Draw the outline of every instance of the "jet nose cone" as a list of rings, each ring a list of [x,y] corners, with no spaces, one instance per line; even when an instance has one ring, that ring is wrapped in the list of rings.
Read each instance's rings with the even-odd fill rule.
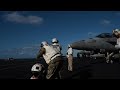
[[[76,42],[75,42],[71,44],[71,46],[73,49],[77,49],[84,48],[85,44],[84,40]]]
[[[73,49],[77,46],[77,43],[75,41],[74,43],[70,44]]]

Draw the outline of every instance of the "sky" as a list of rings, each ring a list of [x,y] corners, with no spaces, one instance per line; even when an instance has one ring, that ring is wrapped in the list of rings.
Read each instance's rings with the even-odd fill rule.
[[[73,42],[93,37],[101,33],[106,32],[111,33],[113,29],[118,28],[120,27],[120,11],[0,11],[0,58],[7,58],[11,57],[16,58],[35,58],[38,53],[39,49],[40,49],[40,45],[42,41],[47,41],[51,44],[52,37],[53,38],[57,38],[59,41],[63,49],[62,50],[63,55],[66,55],[67,49],[67,45]],[[76,50],[74,50],[74,54],[75,56],[78,51]]]

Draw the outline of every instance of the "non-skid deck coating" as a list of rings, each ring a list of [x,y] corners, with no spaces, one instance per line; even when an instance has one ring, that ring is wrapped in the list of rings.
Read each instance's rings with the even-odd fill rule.
[[[64,79],[120,79],[120,65],[119,61],[115,62],[112,64],[107,64],[104,59],[98,59],[94,60],[96,59],[83,58],[77,59],[79,58],[74,58],[73,65],[73,72],[69,72],[67,69],[67,60],[68,59],[64,58],[64,63],[63,67],[61,71],[61,78]],[[22,59],[22,60],[6,61],[0,60],[0,79],[29,79],[31,76],[31,71],[30,71],[33,64],[36,64],[34,63],[40,62],[44,64],[45,66],[45,64],[44,60],[39,61],[37,60],[28,60]]]

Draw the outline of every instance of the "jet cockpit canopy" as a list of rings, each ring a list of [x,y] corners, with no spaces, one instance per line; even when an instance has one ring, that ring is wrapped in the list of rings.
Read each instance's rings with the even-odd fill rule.
[[[95,37],[102,38],[112,38],[114,36],[110,33],[103,33],[98,35]]]

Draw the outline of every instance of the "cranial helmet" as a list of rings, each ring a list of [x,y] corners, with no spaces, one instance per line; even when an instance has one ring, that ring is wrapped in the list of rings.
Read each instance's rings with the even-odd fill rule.
[[[52,41],[52,43],[58,43],[58,40],[55,38],[53,38]]]
[[[44,66],[41,64],[37,63],[33,65],[31,69],[32,72],[41,72],[43,70]]]
[[[49,43],[47,41],[43,41],[41,44],[41,47],[47,45]]]
[[[119,29],[115,29],[114,31],[113,29],[113,33],[118,32],[120,32],[120,30]]]
[[[115,31],[119,31],[119,29],[115,29]]]
[[[69,43],[68,45],[69,49],[71,46]]]

